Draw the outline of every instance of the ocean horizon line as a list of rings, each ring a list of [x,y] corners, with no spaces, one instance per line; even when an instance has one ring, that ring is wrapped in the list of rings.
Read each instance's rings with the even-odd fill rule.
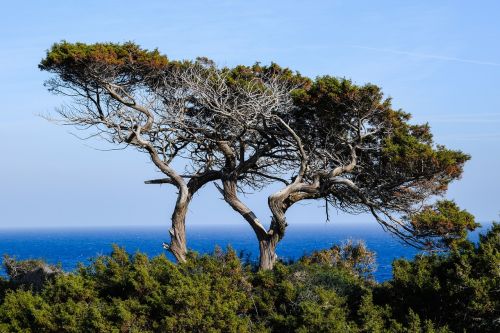
[[[164,224],[132,224],[114,225],[116,224],[108,225],[59,225],[27,226],[23,225],[11,226],[0,226],[0,231],[19,230],[62,230],[85,229],[126,229],[149,228],[147,229],[163,228],[167,229],[171,227],[170,223]],[[338,227],[361,226],[365,227],[367,226],[380,227],[380,225],[375,222],[326,222],[322,223],[314,222],[309,223],[297,223],[289,224],[287,228],[306,227]],[[218,228],[222,227],[227,228],[251,228],[246,222],[234,223],[235,224],[222,222],[223,223],[196,223],[186,224],[186,229],[195,228],[209,228],[211,227]]]

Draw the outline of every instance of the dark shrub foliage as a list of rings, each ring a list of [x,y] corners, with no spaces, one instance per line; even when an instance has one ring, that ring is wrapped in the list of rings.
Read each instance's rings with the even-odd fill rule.
[[[162,255],[151,259],[140,253],[129,255],[121,248],[115,246],[110,256],[97,257],[88,267],[81,266],[75,273],[58,275],[46,281],[41,291],[27,285],[14,284],[10,281],[0,280],[0,332],[456,332],[498,332],[500,313],[500,225],[494,224],[491,230],[480,238],[479,244],[463,243],[444,255],[419,256],[412,260],[398,260],[394,262],[394,279],[379,285],[371,277],[374,255],[362,244],[350,242],[327,250],[319,251],[294,263],[278,263],[273,270],[257,272],[251,265],[242,264],[233,250],[217,250],[211,255],[201,256],[191,253],[187,263],[174,265]]]
[[[449,254],[442,256],[437,255],[423,256],[418,256],[413,260],[396,260],[393,264],[393,279],[381,286],[377,292],[381,303],[390,305],[395,311],[395,315],[400,318],[411,310],[418,314],[421,318],[425,318],[439,324],[445,324],[455,332],[500,332],[500,224],[495,223],[487,234],[481,236],[478,246],[467,241],[460,242],[460,247],[454,247]]]

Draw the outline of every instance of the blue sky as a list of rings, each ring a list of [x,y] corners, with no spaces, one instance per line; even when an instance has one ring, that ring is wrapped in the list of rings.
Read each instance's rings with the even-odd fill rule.
[[[48,76],[37,69],[38,63],[52,43],[62,40],[92,43],[105,41],[122,42],[131,40],[147,48],[157,47],[171,58],[191,59],[198,56],[208,56],[221,65],[249,64],[274,61],[311,77],[326,74],[350,78],[360,84],[370,82],[381,86],[387,95],[392,97],[395,106],[413,114],[415,122],[430,122],[437,142],[472,154],[472,160],[467,164],[463,178],[451,186],[448,195],[482,221],[497,219],[500,208],[500,25],[498,21],[500,1],[169,1],[122,1],[7,1],[3,3],[0,25],[0,227],[151,225],[168,225],[175,197],[173,187],[144,185],[143,180],[159,176],[146,156],[134,151],[101,152],[95,149],[104,146],[99,141],[83,142],[69,134],[71,129],[49,123],[37,115],[49,113],[64,102],[61,97],[50,95],[42,85]],[[187,223],[244,223],[221,199],[213,185],[208,185],[193,201]],[[289,223],[325,224],[323,203],[309,203],[293,208],[289,213]],[[266,192],[246,197],[247,202],[265,223],[269,215],[266,209]],[[332,212],[332,223],[375,223],[367,216],[348,216]]]

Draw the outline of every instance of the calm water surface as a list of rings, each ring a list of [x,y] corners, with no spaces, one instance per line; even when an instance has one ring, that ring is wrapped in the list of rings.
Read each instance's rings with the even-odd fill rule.
[[[64,270],[70,271],[75,269],[79,263],[88,264],[90,258],[111,252],[111,243],[125,247],[129,253],[140,251],[152,256],[167,252],[162,249],[162,243],[169,240],[168,227],[114,227],[112,228],[101,228],[18,230],[0,230],[0,254],[8,254],[19,259],[35,259],[42,258],[50,263],[61,264]],[[277,250],[278,256],[285,259],[296,259],[315,250],[328,248],[335,244],[341,243],[348,239],[364,240],[368,247],[376,253],[378,268],[375,275],[378,282],[391,278],[391,263],[396,257],[412,258],[418,251],[400,243],[397,239],[386,233],[377,225],[340,225],[332,223],[310,227],[305,225],[292,225],[287,229],[287,233]],[[258,253],[258,246],[252,230],[246,225],[233,226],[223,225],[209,227],[201,225],[188,227],[188,247],[200,253],[211,253],[216,245],[223,247],[230,245],[239,252],[243,251],[256,260]],[[478,236],[476,231],[470,238],[477,240]],[[6,274],[2,269],[0,275]]]

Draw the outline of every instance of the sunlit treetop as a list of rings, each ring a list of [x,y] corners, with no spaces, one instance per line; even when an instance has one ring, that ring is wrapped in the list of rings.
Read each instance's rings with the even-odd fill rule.
[[[429,242],[439,242],[448,247],[453,247],[459,245],[465,241],[467,236],[467,232],[476,229],[479,225],[475,220],[474,216],[465,210],[461,210],[454,201],[440,200],[434,204],[426,206],[419,212],[408,217],[412,227],[418,236],[425,239]],[[439,246],[441,244],[434,244]]]
[[[97,43],[93,44],[77,43],[62,42],[56,43],[47,51],[46,56],[39,64],[39,69],[58,74],[63,81],[82,84],[88,84],[96,80],[108,77],[113,77],[119,82],[123,84],[132,84],[159,71],[166,69],[169,64],[168,58],[160,53],[157,49],[150,51],[142,48],[131,42],[127,42],[122,44],[114,43]]]
[[[161,69],[166,67],[169,62],[167,57],[159,53],[157,49],[151,51],[143,49],[133,42],[127,42],[122,44],[112,43],[99,43],[93,44],[63,42],[53,44],[51,48],[47,51],[46,57],[40,62],[40,68],[44,70],[54,69],[58,67],[65,67],[69,68],[80,64],[99,63],[117,66],[123,66],[138,65]]]

